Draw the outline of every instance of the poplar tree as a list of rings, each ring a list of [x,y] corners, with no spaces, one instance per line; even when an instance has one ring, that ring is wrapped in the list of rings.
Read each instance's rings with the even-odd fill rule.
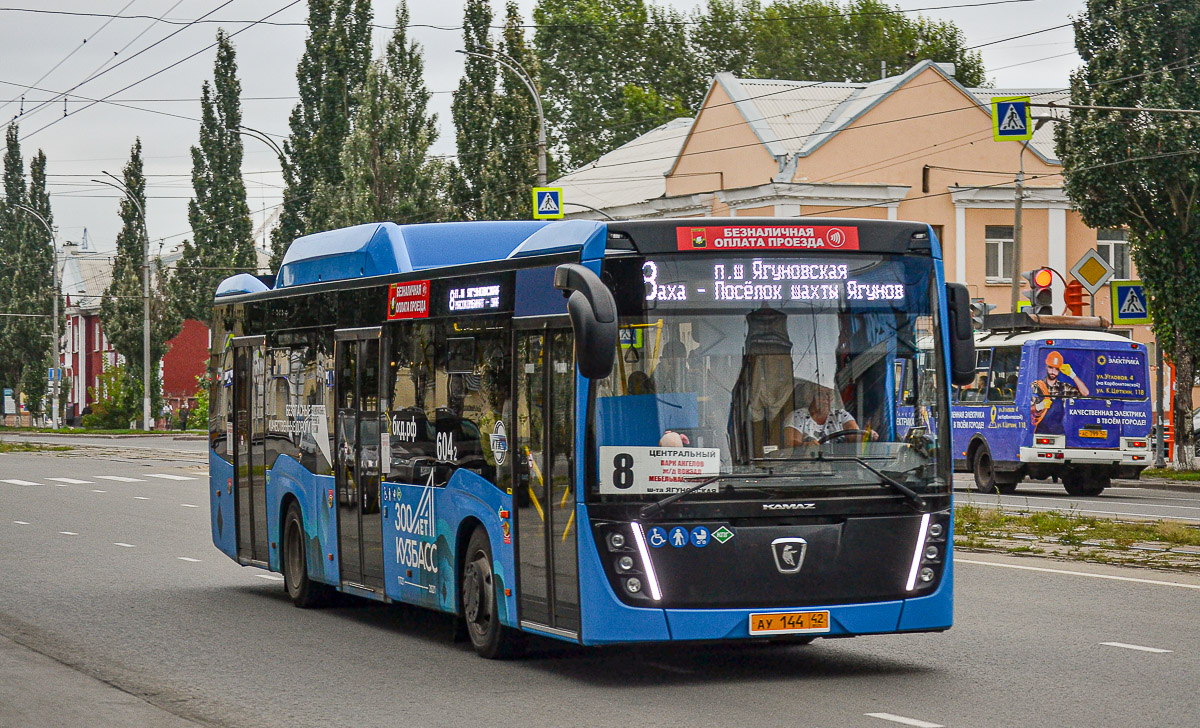
[[[218,45],[212,86],[206,79],[201,89],[201,122],[198,145],[191,148],[194,197],[188,204],[188,219],[193,232],[192,240],[184,242],[182,256],[177,266],[173,299],[182,318],[194,319],[209,325],[213,296],[220,281],[235,272],[256,272],[256,255],[252,239],[252,228],[242,173],[243,147],[241,134],[240,83],[237,77],[236,52],[224,31],[219,29],[217,36]]]
[[[18,124],[12,123],[7,128],[5,152],[3,158],[3,200],[0,204],[0,312],[15,313],[16,291],[12,281],[21,264],[20,257],[21,241],[28,226],[28,214],[16,208],[15,204],[26,204],[26,189],[23,158],[20,149]],[[20,334],[20,327],[16,317],[2,316],[0,320],[0,348],[4,353],[0,355],[0,385],[14,389],[14,402],[19,402],[20,381],[23,365],[20,357],[9,354],[17,347]]]
[[[364,84],[359,88],[352,128],[343,145],[340,157],[344,181],[335,186],[319,182],[314,201],[314,212],[338,227],[387,220],[403,223],[436,221],[446,215],[444,165],[427,154],[437,136],[437,118],[427,110],[431,95],[424,83],[424,66],[421,46],[406,35],[409,16],[406,2],[402,1],[397,9],[396,28],[382,60],[371,63]]]
[[[538,119],[536,107],[528,89],[516,74],[504,69],[500,74],[499,92],[496,98],[494,145],[490,163],[494,179],[498,182],[485,197],[484,204],[492,219],[530,219],[532,215],[532,188],[537,182],[537,159]],[[518,6],[511,0],[506,5],[506,14],[500,51],[518,62],[533,77],[536,90],[539,76],[537,60],[526,41]]]
[[[347,135],[359,96],[356,92],[365,80],[371,57],[371,5],[369,0],[309,0],[308,34],[305,51],[296,71],[300,98],[289,119],[291,133],[282,146],[286,157],[283,169],[285,187],[278,226],[272,231],[272,269],[277,270],[286,248],[295,238],[328,227],[328,220],[314,219],[310,208],[318,183],[334,188],[343,181],[339,153]]]
[[[1200,122],[1195,115],[1078,109],[1055,128],[1058,151],[1063,161],[1066,191],[1089,227],[1126,227],[1133,257],[1146,292],[1158,346],[1175,365],[1176,383],[1174,409],[1175,460],[1177,467],[1191,467],[1193,444],[1191,395],[1200,345],[1200,143]],[[1075,22],[1076,48],[1085,64],[1071,75],[1071,102],[1078,105],[1179,109],[1200,109],[1200,81],[1193,62],[1200,53],[1200,3],[1188,2],[1139,6],[1133,13],[1126,3],[1115,0],[1088,0],[1086,14]]]
[[[123,226],[116,239],[116,254],[113,262],[112,279],[102,296],[100,313],[105,334],[117,353],[124,358],[127,384],[137,395],[132,401],[142,402],[144,309],[143,296],[143,271],[146,228],[140,211],[145,209],[145,183],[141,142],[138,138],[131,150],[131,156],[123,171],[123,182],[130,194],[122,196],[119,211]],[[180,332],[182,319],[169,299],[170,279],[160,260],[151,265],[155,280],[150,297],[150,358],[153,375],[152,388],[152,417],[161,405],[161,379],[158,365],[167,350],[166,342]],[[137,412],[127,413],[131,420],[141,416],[141,410],[139,406]]]
[[[495,130],[497,65],[495,61],[473,55],[464,55],[464,74],[453,96],[451,112],[456,132],[457,162],[454,173],[452,195],[459,214],[468,219],[484,219],[490,216],[491,189],[497,181],[493,155],[497,142]],[[486,54],[493,49],[489,31],[493,16],[489,0],[467,0],[463,20],[463,46],[465,50]]]
[[[23,365],[20,386],[32,414],[40,414],[48,385],[47,369],[52,366],[53,296],[58,295],[54,285],[54,251],[52,238],[42,223],[24,211],[16,210],[17,214],[26,218],[21,230],[15,268],[11,276],[12,296],[8,311],[26,314],[12,319],[13,338],[4,355],[14,357]],[[46,156],[40,149],[30,164],[30,179],[25,204],[53,227],[53,218],[46,186]]]

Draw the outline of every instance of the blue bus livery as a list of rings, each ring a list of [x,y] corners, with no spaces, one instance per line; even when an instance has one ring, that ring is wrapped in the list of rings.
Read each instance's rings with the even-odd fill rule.
[[[216,290],[211,354],[210,455],[212,532],[215,545],[238,563],[283,573],[286,592],[298,607],[318,606],[335,590],[379,601],[416,604],[456,615],[483,657],[511,655],[526,632],[588,645],[641,641],[816,638],[947,629],[952,617],[950,386],[972,381],[975,361],[965,287],[944,284],[939,244],[926,224],[864,220],[738,219],[686,220],[370,224],[308,236],[292,243],[275,277],[232,276]]]
[[[1058,478],[1070,495],[1099,495],[1114,477],[1135,478],[1150,462],[1151,405],[1146,347],[1104,330],[1090,319],[1054,317],[1040,323],[1019,315],[1016,324],[978,333],[976,344],[976,377],[971,383],[956,389],[953,413],[953,443],[956,469],[973,472],[977,491],[1013,493],[1023,478]]]

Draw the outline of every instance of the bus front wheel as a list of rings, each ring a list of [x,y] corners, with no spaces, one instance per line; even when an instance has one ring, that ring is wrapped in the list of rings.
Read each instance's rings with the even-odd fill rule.
[[[471,535],[464,560],[461,581],[461,615],[466,625],[466,631],[477,654],[487,659],[501,659],[513,656],[518,652],[517,635],[511,633],[501,624],[497,607],[499,599],[492,568],[492,551],[486,530],[480,525]]]
[[[332,591],[328,585],[312,581],[307,574],[306,540],[301,511],[299,506],[293,502],[288,509],[284,525],[282,564],[285,590],[296,606],[302,608],[310,608],[322,606],[326,603]]]

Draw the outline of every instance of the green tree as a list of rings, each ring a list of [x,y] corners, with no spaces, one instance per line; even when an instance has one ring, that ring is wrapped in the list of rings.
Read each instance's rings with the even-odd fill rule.
[[[372,12],[369,0],[310,0],[308,16],[309,35],[297,72],[300,99],[289,119],[291,133],[283,146],[286,157],[283,169],[285,186],[279,224],[272,232],[272,268],[277,270],[288,245],[297,237],[324,229],[328,221],[312,217],[310,207],[318,183],[335,188],[341,181],[340,151],[347,135],[359,95],[355,93],[365,80],[371,57],[371,38]]]
[[[52,362],[53,296],[57,295],[54,285],[54,251],[52,237],[43,225],[26,211],[16,210],[17,214],[25,217],[25,223],[19,227],[20,235],[15,267],[10,280],[12,290],[8,311],[26,315],[12,319],[13,338],[6,352],[24,365],[20,389],[25,394],[31,413],[40,415],[47,388],[47,371]],[[30,180],[25,204],[53,227],[53,217],[46,185],[46,156],[40,149],[30,164]]]
[[[101,318],[107,338],[126,363],[127,386],[137,393],[138,401],[142,398],[144,335],[143,267],[145,260],[144,248],[146,237],[145,225],[140,211],[145,209],[145,183],[141,143],[139,138],[132,147],[130,159],[123,171],[123,182],[130,194],[123,196],[119,207],[122,227],[117,237],[112,280],[101,300]],[[166,342],[181,330],[182,318],[169,300],[170,276],[159,260],[152,265],[155,281],[150,298],[150,359],[154,380],[151,385],[152,413],[157,413],[161,403],[161,378],[158,374],[158,365],[166,351]]]
[[[340,157],[343,180],[339,185],[318,184],[313,207],[316,212],[337,227],[377,221],[418,222],[434,221],[445,216],[445,169],[441,161],[429,158],[428,151],[437,136],[436,115],[428,112],[430,93],[424,85],[424,67],[421,47],[407,36],[408,14],[407,3],[402,1],[397,11],[396,28],[383,60],[371,64],[364,84],[360,87],[352,131],[344,142]]]
[[[755,77],[753,65],[755,28],[762,12],[760,3],[755,0],[708,0],[706,6],[695,13],[690,39],[695,59],[696,72],[707,82],[718,72],[726,71],[740,77]]]
[[[464,74],[452,98],[451,113],[456,131],[457,162],[454,171],[452,194],[458,214],[467,219],[483,219],[489,217],[489,211],[485,205],[485,198],[491,198],[498,181],[493,156],[496,146],[496,98],[497,66],[495,61],[467,54],[464,58]],[[463,20],[463,46],[466,51],[488,53],[494,49],[489,32],[493,16],[489,0],[467,0]]]
[[[492,219],[530,219],[532,215],[531,189],[537,182],[538,160],[538,117],[535,103],[525,83],[512,71],[501,69],[499,89],[495,102],[495,128],[491,164],[498,184],[485,202]],[[540,91],[538,84],[539,74],[537,59],[526,41],[522,19],[516,3],[511,0],[507,4],[500,51],[514,60],[532,76],[535,90]],[[547,165],[553,164],[548,156]]]
[[[1188,446],[1175,448],[1177,466],[1190,467],[1193,447],[1191,392],[1200,342],[1200,144],[1200,121],[1193,115],[1077,110],[1055,128],[1059,155],[1063,160],[1066,191],[1090,227],[1126,227],[1133,256],[1147,293],[1157,341],[1176,368],[1174,415],[1175,441]],[[1076,48],[1085,64],[1071,75],[1071,102],[1078,105],[1200,109],[1200,77],[1195,73],[1194,60],[1200,52],[1200,2],[1181,2],[1139,6],[1135,13],[1119,0],[1088,0],[1086,14],[1076,21]]]
[[[3,158],[3,200],[0,206],[0,267],[4,274],[0,277],[0,312],[13,312],[17,299],[13,278],[20,265],[20,252],[24,235],[29,223],[28,214],[17,209],[14,205],[26,203],[27,190],[25,181],[24,164],[20,149],[18,124],[12,123],[7,127],[5,152]],[[17,345],[20,333],[16,317],[0,317],[0,347],[6,354],[0,357],[0,385],[14,389],[14,401],[19,401],[20,382],[23,364],[19,356],[8,355]]]
[[[176,268],[176,285],[172,288],[177,309],[183,317],[210,323],[213,293],[222,279],[236,272],[255,272],[257,261],[252,239],[252,228],[242,173],[243,145],[240,132],[241,114],[235,49],[222,29],[217,34],[218,47],[212,86],[207,80],[202,84],[199,145],[191,148],[194,197],[188,204],[188,219],[193,232],[192,240],[184,242],[182,256]]]

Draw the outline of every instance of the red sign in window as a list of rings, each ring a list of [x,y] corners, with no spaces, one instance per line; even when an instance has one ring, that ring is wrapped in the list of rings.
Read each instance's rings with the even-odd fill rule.
[[[391,284],[389,292],[388,307],[388,320],[424,318],[429,317],[430,281],[413,281]]]
[[[776,226],[753,226],[677,227],[677,249],[681,251],[714,250],[758,250],[762,251],[785,250],[793,251],[814,250],[857,250],[859,246],[857,228],[852,226],[810,226],[798,225]]]

